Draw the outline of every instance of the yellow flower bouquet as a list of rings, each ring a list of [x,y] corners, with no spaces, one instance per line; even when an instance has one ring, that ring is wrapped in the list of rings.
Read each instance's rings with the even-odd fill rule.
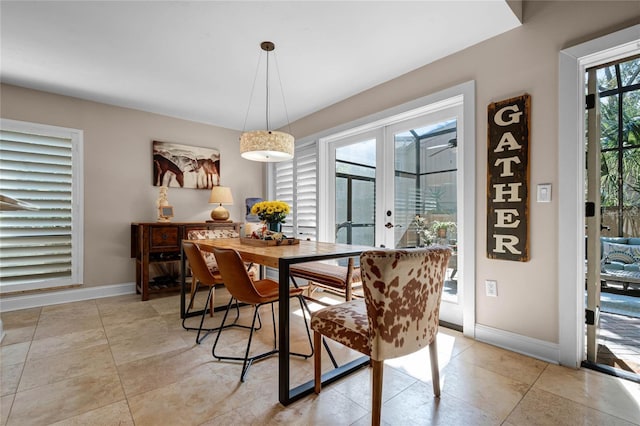
[[[251,209],[251,214],[257,215],[259,219],[269,224],[285,223],[286,216],[290,213],[291,210],[289,205],[285,202],[277,200],[275,201],[264,201],[254,204]]]

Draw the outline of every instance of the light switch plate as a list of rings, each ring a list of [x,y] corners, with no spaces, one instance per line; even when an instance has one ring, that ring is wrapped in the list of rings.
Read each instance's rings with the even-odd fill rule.
[[[486,291],[486,296],[491,297],[497,297],[497,281],[495,280],[487,280],[485,281]]]
[[[551,197],[552,185],[549,183],[545,184],[538,184],[537,187],[537,202],[551,202]]]

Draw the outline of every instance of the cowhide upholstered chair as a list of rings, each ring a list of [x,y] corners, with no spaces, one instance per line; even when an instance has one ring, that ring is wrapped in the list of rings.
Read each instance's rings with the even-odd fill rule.
[[[404,356],[429,346],[434,394],[440,396],[439,374],[436,343],[441,297],[450,250],[441,246],[416,249],[366,251],[360,256],[363,286],[365,297],[322,309],[312,314],[311,325],[314,332],[314,346],[319,349],[322,335],[371,357],[372,373],[372,425],[379,425],[381,415],[383,366],[384,360]],[[318,349],[314,357],[315,392],[319,394],[321,387],[321,355]]]
[[[186,237],[190,240],[207,240],[225,238],[239,238],[239,233],[232,229],[216,229],[212,230],[208,229],[202,229],[198,230],[189,230]],[[204,257],[209,268],[213,273],[217,273],[218,269],[215,257],[212,252],[203,252]]]

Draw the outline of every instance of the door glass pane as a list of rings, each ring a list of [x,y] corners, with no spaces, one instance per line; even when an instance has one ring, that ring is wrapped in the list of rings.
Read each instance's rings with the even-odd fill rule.
[[[623,195],[622,222],[623,220],[623,235],[634,237],[640,236],[640,148],[629,148],[624,150],[623,157],[623,169],[624,177],[622,189]]]
[[[604,67],[597,70],[597,80],[598,92],[601,92],[617,88],[617,80],[616,69],[614,65]]]
[[[336,242],[360,245],[375,245],[375,210],[376,138],[336,148]]]
[[[348,182],[346,178],[340,177],[336,177],[336,224],[338,224],[347,221],[347,188]]]
[[[626,62],[621,63],[620,66],[621,81],[624,86],[628,86],[640,83],[640,61],[636,58]]]
[[[453,252],[448,268],[443,297],[454,302],[457,298],[457,140],[457,119],[450,119],[436,124],[394,134],[395,162],[395,246],[399,248],[437,244],[449,246]]]
[[[614,148],[618,146],[618,100],[617,96],[600,97],[601,105],[601,149]]]

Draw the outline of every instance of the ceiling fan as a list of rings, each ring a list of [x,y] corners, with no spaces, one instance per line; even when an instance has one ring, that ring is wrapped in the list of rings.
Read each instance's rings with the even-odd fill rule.
[[[456,148],[457,146],[457,138],[454,138],[449,140],[446,144],[442,144],[429,147],[426,149],[436,149],[438,150],[434,152],[429,155],[429,157],[432,157],[446,150]]]

